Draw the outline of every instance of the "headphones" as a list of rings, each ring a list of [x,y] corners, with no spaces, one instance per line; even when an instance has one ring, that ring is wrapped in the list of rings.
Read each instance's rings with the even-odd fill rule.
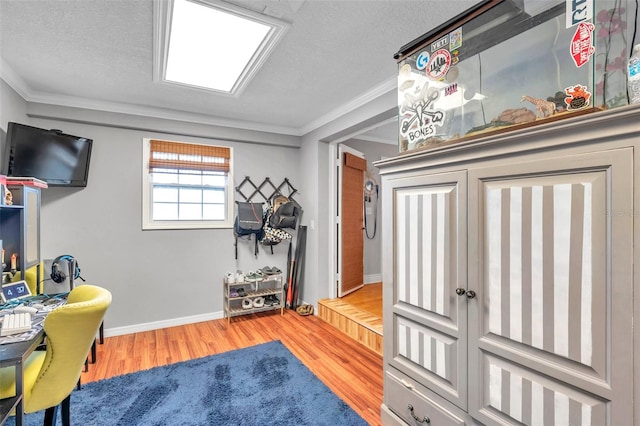
[[[75,266],[73,279],[78,279],[80,276],[80,268],[78,263],[73,256],[67,255],[62,255],[57,257],[56,257],[52,263],[52,268],[50,278],[56,283],[63,283],[67,279],[67,275],[64,271],[60,269],[60,262],[66,261],[67,262],[75,261]]]

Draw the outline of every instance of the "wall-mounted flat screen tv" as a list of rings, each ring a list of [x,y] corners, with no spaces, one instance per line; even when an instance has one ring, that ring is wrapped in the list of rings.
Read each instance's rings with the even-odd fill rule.
[[[47,130],[12,122],[8,124],[2,168],[2,174],[17,177],[34,177],[44,181],[50,186],[86,187],[88,179],[89,165],[93,140],[63,133],[59,130]]]

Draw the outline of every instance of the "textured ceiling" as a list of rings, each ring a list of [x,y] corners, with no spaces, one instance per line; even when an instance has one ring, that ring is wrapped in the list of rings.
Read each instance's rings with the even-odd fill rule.
[[[400,47],[474,4],[465,0],[429,1],[389,1],[367,0],[353,1],[297,0],[267,1],[237,0],[230,2],[259,12],[280,17],[292,25],[252,82],[238,98],[153,82],[153,2],[149,0],[0,0],[0,52],[3,62],[1,76],[30,101],[51,102],[74,106],[89,106],[111,110],[144,108],[147,112],[191,114],[202,119],[225,121],[239,126],[301,135],[320,125],[323,121],[375,88],[393,81],[396,71],[393,55]]]

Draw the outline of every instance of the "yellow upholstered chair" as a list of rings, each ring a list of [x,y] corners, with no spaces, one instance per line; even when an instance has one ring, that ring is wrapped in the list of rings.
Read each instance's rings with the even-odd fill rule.
[[[30,413],[46,409],[45,416],[45,424],[54,424],[58,405],[62,407],[63,425],[70,425],[69,411],[70,403],[70,394],[78,382],[88,353],[107,309],[111,302],[111,292],[100,287],[85,284],[74,288],[68,295],[67,303],[51,311],[44,320],[44,329],[46,337],[46,350],[36,351],[29,357],[24,366],[24,412]],[[15,383],[13,367],[0,369],[0,398],[15,395]]]
[[[39,286],[37,283],[37,265],[29,268],[26,271],[24,280],[25,280],[32,294],[35,295],[44,292],[45,273],[44,268],[44,263],[40,262],[40,277]],[[91,347],[92,363],[96,363],[96,350],[95,339]],[[14,282],[22,280],[22,276],[21,271],[17,271],[10,281]],[[100,343],[103,343],[103,326],[102,322],[99,329]],[[85,370],[88,370],[88,358],[85,363]],[[49,277],[51,271],[46,273]]]
[[[21,271],[16,272],[12,278],[11,281],[15,282],[24,279],[32,294],[35,295],[39,293],[39,290],[43,292],[44,286],[45,275],[44,270],[44,263],[40,262],[40,286],[37,285],[37,265],[27,269],[25,273],[25,278],[22,278]]]

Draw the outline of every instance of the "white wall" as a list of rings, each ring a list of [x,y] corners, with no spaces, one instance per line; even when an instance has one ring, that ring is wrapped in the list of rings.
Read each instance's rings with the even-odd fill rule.
[[[305,208],[301,223],[307,226],[307,237],[304,267],[304,273],[299,291],[300,301],[315,304],[319,297],[318,289],[319,283],[326,283],[327,272],[318,261],[322,251],[319,245],[319,241],[326,240],[326,230],[320,222],[318,214],[319,191],[321,186],[318,177],[318,166],[320,155],[317,144],[302,144],[300,151],[300,166],[302,171],[300,176],[302,185],[306,190],[302,194],[301,200]]]
[[[305,188],[310,188],[314,193],[309,195],[309,200],[305,199],[306,203],[305,217],[309,220],[313,218],[316,230],[309,233],[307,245],[308,254],[305,275],[305,285],[304,294],[305,300],[314,301],[325,298],[336,297],[335,280],[334,213],[331,208],[335,191],[332,185],[334,170],[331,165],[333,161],[331,145],[344,141],[379,123],[397,115],[396,89],[392,88],[357,108],[344,114],[331,122],[303,136],[301,151],[301,168],[304,172],[302,177]]]
[[[223,303],[222,278],[226,272],[240,269],[247,271],[270,265],[286,269],[287,244],[274,247],[275,254],[262,247],[257,260],[247,242],[240,242],[238,261],[234,257],[234,237],[231,229],[141,231],[141,214],[142,138],[149,137],[200,143],[226,144],[233,147],[235,181],[238,185],[246,175],[258,182],[267,177],[278,184],[286,177],[304,194],[298,166],[300,157],[297,138],[163,120],[41,105],[28,104],[26,116],[11,114],[11,120],[43,128],[55,128],[94,140],[87,188],[49,188],[42,191],[41,226],[42,258],[53,258],[61,254],[72,254],[78,259],[84,278],[90,283],[103,286],[113,293],[113,302],[105,320],[106,334],[111,335],[222,317]],[[21,102],[13,98],[8,109],[20,110]],[[2,126],[6,128],[7,119],[3,116]],[[227,138],[217,139],[221,133]]]

